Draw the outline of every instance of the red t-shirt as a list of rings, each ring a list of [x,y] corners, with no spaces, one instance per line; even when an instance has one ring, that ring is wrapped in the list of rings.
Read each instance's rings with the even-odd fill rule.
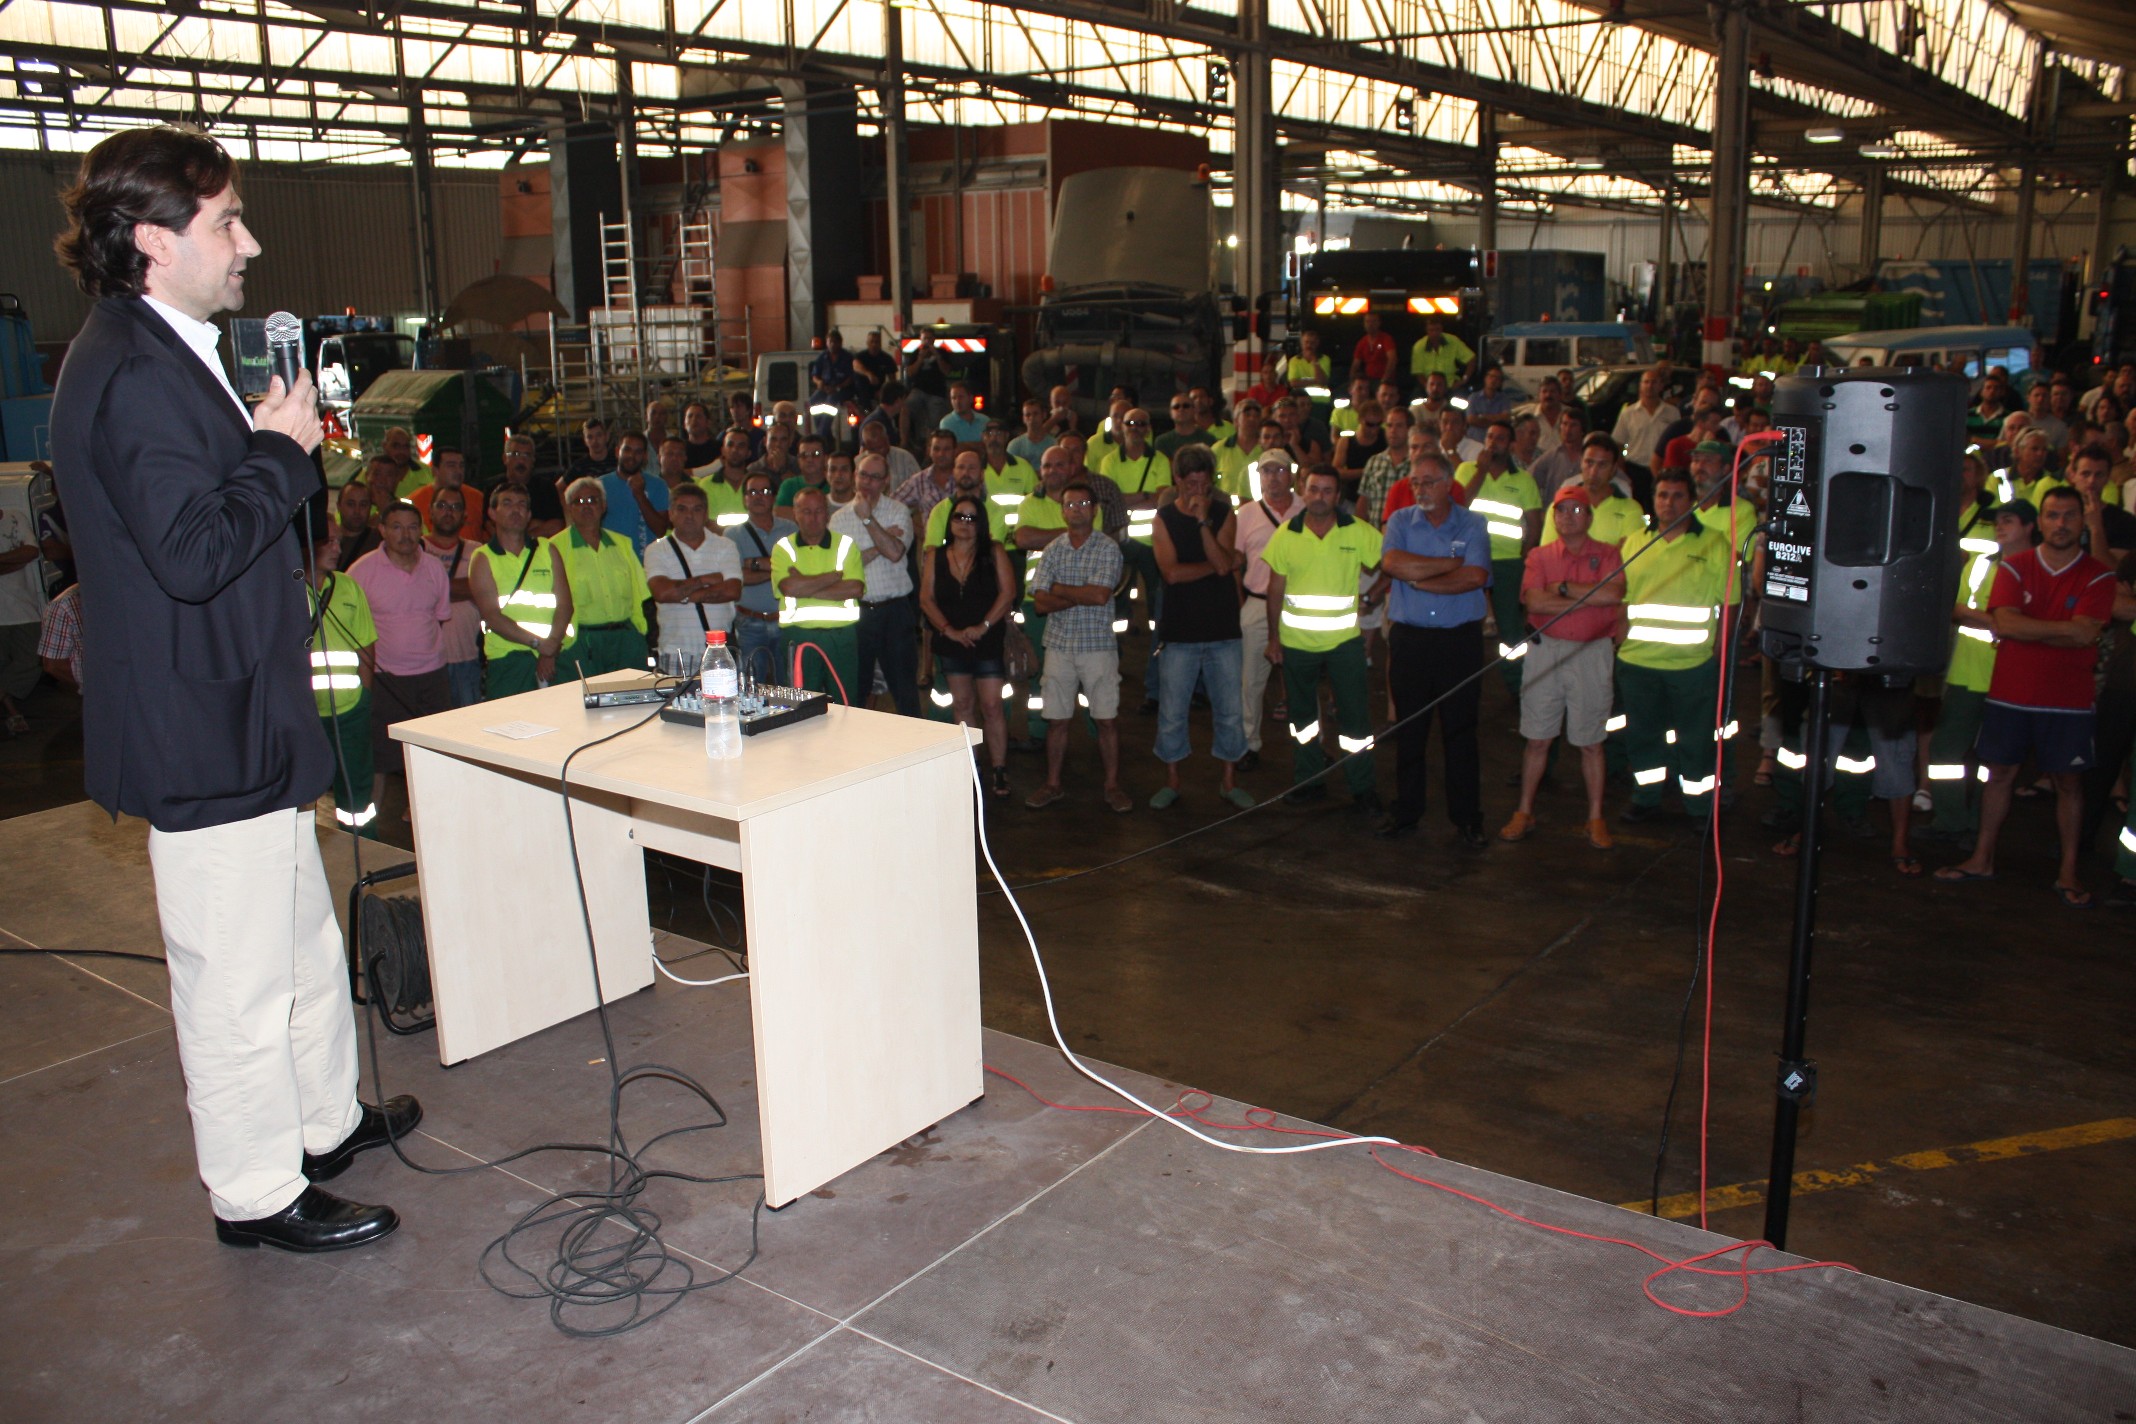
[[[1371,378],[1376,383],[1386,378],[1396,352],[1395,342],[1385,331],[1361,337],[1354,347],[1351,379],[1361,375]]]
[[[1589,538],[1583,551],[1574,555],[1563,540],[1538,546],[1527,553],[1521,587],[1526,590],[1554,591],[1561,582],[1583,584],[1600,583],[1623,567],[1620,548]],[[1584,642],[1609,637],[1615,632],[1622,609],[1616,604],[1598,606],[1591,602],[1560,617],[1545,635],[1556,640]],[[1539,627],[1551,619],[1530,613],[1527,618],[1531,627]]]
[[[2044,621],[2070,621],[2078,616],[2107,622],[2113,605],[2113,572],[2100,561],[2082,553],[2058,574],[2049,570],[2034,547],[2002,560],[1988,600],[1988,610],[2012,606],[2028,617]],[[2068,648],[2006,638],[1997,644],[1995,667],[1988,695],[1991,700],[2023,707],[2084,711],[2094,707],[2096,646]]]

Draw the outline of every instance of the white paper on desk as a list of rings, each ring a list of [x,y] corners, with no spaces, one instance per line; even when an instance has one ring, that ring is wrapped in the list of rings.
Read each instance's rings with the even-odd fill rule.
[[[483,728],[485,732],[513,739],[528,739],[548,734],[559,729],[555,727],[524,720],[517,720],[507,723],[490,726]]]

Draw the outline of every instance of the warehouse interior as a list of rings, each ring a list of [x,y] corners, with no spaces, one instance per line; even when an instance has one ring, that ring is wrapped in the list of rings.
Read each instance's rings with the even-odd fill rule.
[[[416,1092],[430,1113],[405,1150],[437,1177],[373,1153],[343,1180],[407,1218],[398,1242],[322,1261],[218,1250],[197,1187],[164,970],[160,940],[141,823],[85,801],[81,693],[47,675],[0,754],[0,1112],[11,1148],[0,1184],[19,1226],[0,1250],[0,1414],[27,1419],[585,1415],[634,1420],[2081,1419],[2136,1417],[2134,904],[2112,899],[2123,798],[2081,852],[2096,910],[2057,900],[2054,795],[2019,793],[1995,875],[1953,884],[1895,869],[1883,828],[1825,821],[1807,1045],[1821,1082],[1799,1117],[1786,1252],[1750,1264],[1845,1263],[1774,1274],[1647,1272],[1760,1239],[1768,1225],[1779,1053],[1801,897],[1789,802],[1738,740],[1725,815],[1618,826],[1610,851],[1582,839],[1577,771],[1552,765],[1531,838],[1470,851],[1435,798],[1416,835],[1381,840],[1345,796],[1296,805],[1280,719],[1239,779],[1256,808],[1218,800],[1201,705],[1185,796],[1159,811],[1151,641],[1140,626],[1121,639],[1123,816],[1099,799],[1097,738],[1075,724],[1062,803],[1028,811],[1046,757],[1018,744],[1005,801],[980,795],[977,927],[987,1092],[970,1107],[788,1206],[759,1206],[751,1000],[739,985],[657,987],[447,1069],[430,1041],[365,1018],[363,1095]],[[61,191],[99,140],[148,123],[196,124],[237,159],[256,258],[242,316],[297,313],[315,341],[376,339],[464,406],[335,407],[323,467],[346,482],[396,422],[466,451],[471,484],[497,480],[505,430],[535,435],[543,478],[584,456],[580,420],[637,430],[649,405],[808,402],[806,369],[830,333],[969,341],[986,414],[1016,419],[1069,292],[1102,288],[1209,323],[1194,358],[1227,402],[1313,324],[1309,275],[1332,254],[1459,258],[1459,320],[1477,341],[1511,323],[1621,323],[1677,368],[1751,382],[1761,341],[1941,327],[2018,330],[2030,381],[2108,388],[2136,351],[2136,33],[2103,0],[1035,0],[402,0],[350,8],[275,0],[15,0],[0,4],[0,284],[18,300],[0,426],[8,462],[40,460],[53,383],[92,305],[52,257]],[[553,1156],[482,1167],[528,1144],[598,1140],[609,1129],[608,1056],[677,1065],[716,1093],[731,1125],[681,1142],[643,1204],[692,1291],[606,1339],[572,1336],[537,1296],[500,1291],[488,1244],[546,1193],[597,1189],[603,1168]],[[747,945],[738,875],[647,851],[655,958],[719,975]],[[1429,1150],[1241,1157],[1128,1115],[1060,1049],[1239,1145],[1361,1134]],[[320,825],[333,891],[418,852],[405,785],[389,776],[366,838]],[[1479,782],[1493,832],[1520,789],[1520,696],[1482,678]],[[634,1134],[691,1121],[696,1104],[663,1085],[632,1104]],[[794,868],[782,894],[829,893],[839,865]],[[2115,469],[2136,511],[2134,412]],[[1393,721],[1380,652],[1370,678],[1376,730]],[[887,837],[918,884],[941,870]],[[1965,848],[1921,843],[1931,873]]]

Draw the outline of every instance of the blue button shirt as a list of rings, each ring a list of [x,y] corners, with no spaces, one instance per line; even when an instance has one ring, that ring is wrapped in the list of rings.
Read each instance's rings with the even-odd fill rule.
[[[1434,558],[1457,558],[1486,572],[1486,588],[1490,572],[1490,541],[1484,518],[1464,506],[1454,504],[1443,523],[1435,526],[1417,505],[1405,506],[1388,520],[1383,531],[1383,548]],[[1455,595],[1421,592],[1398,580],[1392,586],[1390,613],[1395,622],[1418,626],[1449,627],[1482,621],[1488,608],[1488,597],[1483,588]]]
[[[628,538],[641,560],[646,548],[655,536],[647,524],[626,479],[612,471],[601,476],[606,501],[603,520],[604,528]],[[656,511],[666,512],[669,501],[669,492],[665,482],[654,470],[645,471],[645,484],[648,501]]]

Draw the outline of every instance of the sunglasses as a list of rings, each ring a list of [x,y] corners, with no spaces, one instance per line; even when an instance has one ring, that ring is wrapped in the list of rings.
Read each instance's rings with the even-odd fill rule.
[[[1126,428],[1147,428],[1148,421],[1135,421],[1131,420],[1122,422]]]
[[[603,504],[603,500],[597,497],[576,497],[569,502],[575,506],[593,506]]]
[[[969,512],[959,512],[949,516],[953,523],[977,523],[977,516]]]

